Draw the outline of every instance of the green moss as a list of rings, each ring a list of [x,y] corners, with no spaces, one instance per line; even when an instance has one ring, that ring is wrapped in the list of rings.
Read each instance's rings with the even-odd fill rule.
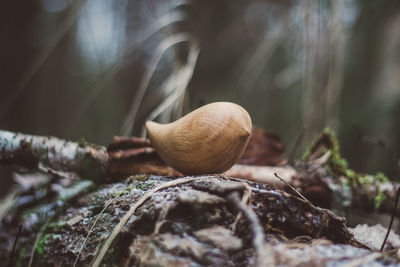
[[[79,141],[78,143],[79,147],[83,147],[82,148],[86,146],[87,142],[83,136]]]
[[[148,189],[150,185],[145,183],[136,183],[135,186],[135,188],[140,190],[144,191]]]
[[[120,191],[113,194],[114,199],[115,198],[119,197],[122,193],[124,191]]]
[[[54,231],[59,229],[65,226],[66,225],[66,221],[62,220],[63,221],[53,222],[52,222],[46,225],[46,229],[52,230]]]
[[[374,200],[374,208],[377,209],[378,209],[386,198],[385,194],[380,190],[379,190],[377,195],[376,196]]]
[[[384,200],[385,196],[384,192],[381,190],[380,185],[389,181],[389,179],[382,173],[378,173],[375,175],[371,175],[359,173],[348,167],[348,162],[340,154],[340,150],[339,143],[333,131],[326,127],[314,140],[311,145],[307,150],[302,159],[306,161],[314,154],[317,153],[319,157],[330,151],[331,154],[325,167],[328,172],[332,174],[334,178],[343,177],[347,177],[345,182],[355,193],[356,188],[363,191],[368,195],[369,190],[366,189],[372,186],[376,186],[378,191],[377,195],[373,199],[375,208],[378,209]]]
[[[41,237],[36,245],[35,249],[38,254],[43,255],[46,249],[49,238],[50,240],[51,234],[46,234]]]
[[[303,156],[303,160],[307,161],[314,153],[319,152],[321,156],[329,150],[331,154],[328,162],[328,168],[334,173],[346,176],[346,177],[354,175],[354,172],[348,168],[348,164],[346,160],[340,154],[340,148],[339,143],[333,131],[329,128],[325,128],[314,140],[311,145],[307,148],[306,152]]]
[[[42,235],[42,236],[36,245],[35,250],[38,254],[43,255],[46,251],[48,246],[49,240],[62,240],[62,239],[61,235],[57,234],[53,234],[49,233]]]
[[[133,179],[133,181],[143,181],[147,180],[149,176],[145,174],[140,174],[142,175],[137,175],[129,177]]]
[[[127,194],[131,192],[135,187],[132,183],[131,185],[125,187],[121,190],[113,194],[113,197],[116,198],[125,194]]]
[[[375,178],[377,182],[378,181],[382,183],[386,183],[390,181],[389,180],[383,173],[379,172],[375,174]]]

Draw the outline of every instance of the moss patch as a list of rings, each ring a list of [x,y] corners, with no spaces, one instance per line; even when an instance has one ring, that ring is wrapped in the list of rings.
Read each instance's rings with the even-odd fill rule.
[[[365,189],[373,186],[377,188],[377,194],[369,197],[373,198],[374,208],[378,209],[386,197],[380,185],[389,182],[389,179],[382,173],[378,173],[374,175],[359,173],[348,167],[348,161],[340,155],[340,148],[339,143],[333,131],[326,127],[314,140],[311,145],[307,150],[302,159],[306,161],[320,157],[329,151],[331,153],[325,167],[326,169],[334,178],[345,177],[345,181],[346,185],[351,187],[352,191],[355,192],[360,190],[364,191],[364,194],[368,196],[368,191]]]

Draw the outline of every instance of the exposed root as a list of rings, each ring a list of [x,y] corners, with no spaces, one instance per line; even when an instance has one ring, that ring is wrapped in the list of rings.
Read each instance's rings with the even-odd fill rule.
[[[251,194],[252,190],[250,186],[246,183],[242,182],[242,183],[245,188],[242,198],[242,203],[245,205],[250,205],[251,201]],[[234,222],[232,223],[231,228],[232,232],[235,233],[237,224],[242,217],[242,212],[239,212],[236,217]]]
[[[158,234],[161,227],[166,221],[165,219],[168,214],[169,210],[177,205],[176,204],[175,202],[168,202],[166,206],[162,209],[157,220],[155,224],[153,235],[154,235]]]
[[[264,239],[264,232],[259,220],[255,212],[249,207],[242,202],[237,191],[234,191],[227,196],[228,200],[234,204],[236,208],[240,210],[249,222],[249,227],[253,233],[253,246],[255,250],[256,254],[256,267],[266,266],[264,263],[264,253],[263,251],[265,246]]]

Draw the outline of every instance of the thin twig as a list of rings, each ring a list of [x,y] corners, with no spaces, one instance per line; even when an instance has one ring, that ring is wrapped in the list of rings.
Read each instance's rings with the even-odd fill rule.
[[[42,226],[39,232],[36,237],[33,245],[32,250],[30,254],[30,258],[29,260],[28,267],[31,267],[32,265],[35,252],[36,247],[45,230],[48,223],[50,219],[48,218],[44,224]],[[44,217],[44,214],[43,215]]]
[[[299,192],[291,185],[279,176],[278,177],[277,173],[274,173],[275,177],[276,177],[280,180],[286,185],[292,189],[298,196],[307,202],[311,204],[311,202],[307,199]]]
[[[162,209],[156,222],[154,228],[153,235],[157,235],[158,234],[161,227],[166,221],[165,219],[167,216],[170,210],[175,207],[177,203],[175,202],[168,202]]]
[[[92,233],[94,228],[96,225],[100,217],[112,202],[115,198],[109,201],[108,201],[104,207],[98,215],[89,231],[84,241],[81,246],[74,262],[73,267],[75,267],[83,249],[88,239],[90,234]]]
[[[234,191],[227,196],[228,200],[234,204],[236,208],[240,210],[249,222],[249,227],[253,234],[253,246],[255,250],[256,258],[256,264],[255,266],[259,267],[264,266],[263,261],[264,239],[264,232],[259,220],[255,212],[249,207],[243,203],[238,192]]]
[[[182,178],[171,181],[163,184],[147,192],[147,193],[131,206],[129,210],[124,216],[105,241],[103,245],[99,251],[95,256],[90,266],[95,267],[99,266],[101,262],[112,243],[116,237],[120,232],[126,223],[136,210],[139,207],[147,201],[154,193],[158,191],[166,188],[171,187],[190,182],[197,179],[201,179],[203,177],[193,177],[189,178],[185,177],[187,178]]]
[[[17,234],[15,239],[14,242],[11,254],[10,253],[10,257],[8,265],[9,267],[10,265],[10,267],[14,265],[12,265],[15,252],[16,246],[17,243],[22,230],[22,224],[19,224],[19,226]]]
[[[380,247],[380,252],[384,251],[383,250],[391,230],[395,215],[396,215],[396,213],[398,205],[400,193],[400,186],[397,190],[396,194],[396,198],[394,207],[391,218],[386,235],[382,244],[381,249]]]
[[[251,199],[251,195],[252,189],[247,183],[241,182],[242,184],[245,188],[242,198],[242,203],[249,206],[251,202],[250,197]],[[235,233],[237,224],[241,218],[242,216],[242,212],[239,212],[236,217],[234,222],[232,223],[231,228],[233,233]]]

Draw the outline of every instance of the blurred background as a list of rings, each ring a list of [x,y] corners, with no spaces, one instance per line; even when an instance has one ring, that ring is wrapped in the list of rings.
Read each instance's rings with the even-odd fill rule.
[[[264,0],[240,1],[210,0],[33,0],[29,1],[5,1],[0,11],[1,42],[0,65],[0,129],[79,140],[83,138],[90,142],[107,145],[114,135],[144,135],[143,122],[149,118],[165,122],[173,120],[201,105],[215,101],[233,101],[245,107],[252,117],[254,124],[279,134],[286,144],[288,156],[301,135],[300,144],[294,154],[299,157],[315,135],[328,125],[337,133],[343,154],[355,170],[370,173],[381,171],[396,179],[393,165],[387,152],[378,145],[363,141],[362,135],[380,137],[388,144],[395,155],[400,154],[400,1],[352,0],[310,0],[306,1]]]

